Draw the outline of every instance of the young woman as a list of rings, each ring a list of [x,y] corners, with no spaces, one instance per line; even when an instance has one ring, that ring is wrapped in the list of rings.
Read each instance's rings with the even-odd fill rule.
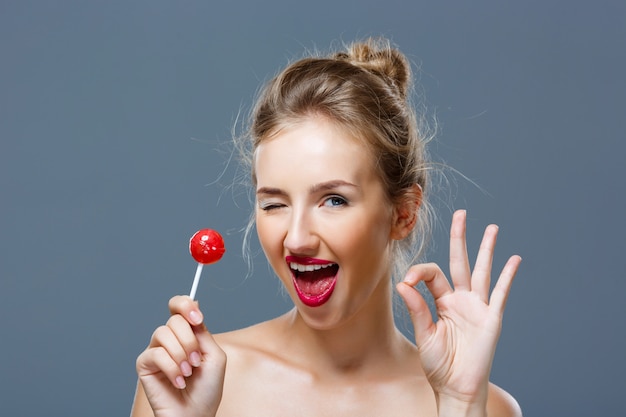
[[[240,330],[214,336],[206,329],[198,304],[184,295],[170,299],[171,319],[156,330],[148,347],[137,359],[139,381],[132,416],[144,416],[273,416],[521,416],[520,408],[509,394],[489,383],[490,370],[500,330],[505,303],[521,257],[510,257],[490,295],[491,265],[498,227],[488,225],[472,272],[465,245],[465,211],[454,213],[450,236],[450,270],[452,286],[436,264],[417,264],[407,269],[405,262],[414,260],[421,251],[428,228],[428,164],[414,114],[407,100],[411,80],[410,67],[405,57],[386,42],[369,40],[327,57],[307,57],[288,66],[266,86],[254,110],[250,129],[251,172],[256,194],[255,220],[258,236],[266,256],[293,301],[295,308],[280,317]],[[405,338],[394,324],[392,298],[394,287],[406,304],[415,328],[415,344]],[[428,306],[415,287],[422,280],[434,297],[439,320],[433,322]],[[400,277],[394,286],[392,275]]]

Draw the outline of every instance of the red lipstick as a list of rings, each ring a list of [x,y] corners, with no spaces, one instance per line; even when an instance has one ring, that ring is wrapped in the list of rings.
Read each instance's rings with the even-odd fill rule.
[[[292,263],[292,262],[304,265],[317,265],[332,264],[333,262],[321,259],[307,257],[287,256],[285,257],[287,263]]]
[[[334,290],[337,279],[338,265],[332,262],[325,260],[305,257],[287,256],[286,261],[291,270],[292,276],[292,281],[297,294],[302,303],[310,307],[317,307],[326,303],[330,298]],[[308,267],[306,271],[301,268],[295,269],[291,268],[292,263]],[[313,269],[310,267],[315,265],[324,265]]]

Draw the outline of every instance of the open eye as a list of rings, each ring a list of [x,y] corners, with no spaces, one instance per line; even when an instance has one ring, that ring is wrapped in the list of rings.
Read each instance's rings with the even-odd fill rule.
[[[347,200],[342,197],[335,195],[327,197],[324,201],[324,206],[331,207],[337,207],[347,205]]]

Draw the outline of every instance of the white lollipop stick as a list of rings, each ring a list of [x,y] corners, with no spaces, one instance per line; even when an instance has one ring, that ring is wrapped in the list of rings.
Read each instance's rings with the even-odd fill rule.
[[[195,297],[196,293],[203,267],[203,263],[198,263],[191,290],[189,297],[194,301]]]

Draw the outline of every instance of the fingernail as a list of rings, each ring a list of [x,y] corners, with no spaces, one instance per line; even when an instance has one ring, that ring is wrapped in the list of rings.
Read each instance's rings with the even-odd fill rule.
[[[192,369],[191,365],[186,361],[182,361],[184,362],[181,362],[180,367],[181,371],[186,378],[192,374]]]
[[[183,389],[186,387],[186,383],[184,378],[181,376],[177,376],[175,380],[176,384],[179,389]]]
[[[189,317],[192,323],[193,324],[197,325],[202,323],[202,316],[200,312],[196,310],[192,310],[189,314]]]
[[[201,365],[201,357],[199,353],[194,351],[189,355],[189,359],[192,366],[197,367]]]

